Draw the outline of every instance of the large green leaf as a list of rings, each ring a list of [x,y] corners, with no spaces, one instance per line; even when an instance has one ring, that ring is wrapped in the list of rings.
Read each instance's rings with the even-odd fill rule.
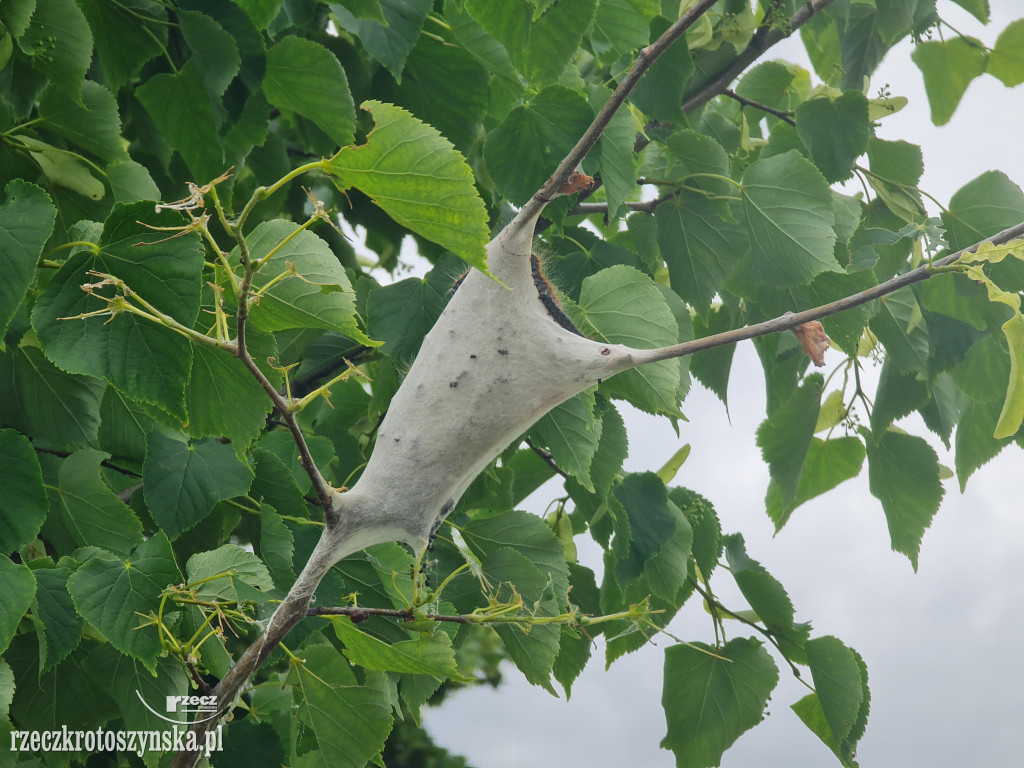
[[[297,232],[299,226],[287,220],[277,219],[260,223],[246,238],[252,260],[268,259],[253,278],[252,284],[258,299],[249,311],[253,324],[265,331],[277,331],[290,328],[320,328],[338,331],[361,343],[373,344],[359,329],[353,290],[344,269],[326,242],[308,230]],[[237,247],[232,253],[232,259],[237,261],[239,253]]]
[[[78,615],[67,588],[67,583],[72,571],[65,567],[41,568],[34,571],[36,582],[36,592],[32,608],[33,618],[39,638],[41,673],[45,673],[62,661],[78,646],[82,635],[84,620]]]
[[[449,678],[465,679],[458,674],[455,655],[449,636],[443,632],[436,632],[431,636],[423,636],[419,638],[388,644],[359,630],[348,617],[339,617],[333,621],[336,634],[345,645],[345,655],[353,663],[367,669],[401,673],[429,675],[443,681]]]
[[[923,373],[927,371],[930,349],[928,326],[923,316],[912,289],[908,287],[882,297],[879,301],[879,311],[870,323],[871,329],[884,344],[887,358],[901,373]]]
[[[147,451],[143,472],[144,494],[150,513],[170,539],[175,539],[209,515],[217,502],[246,494],[252,482],[253,471],[237,458],[231,446],[212,439],[199,441],[192,445],[176,437],[165,435],[155,429],[147,438]]]
[[[204,184],[220,176],[226,169],[222,142],[217,129],[217,118],[207,93],[206,86],[196,60],[189,59],[176,74],[162,73],[155,75],[136,89],[136,97],[148,113],[164,141],[170,148],[177,150],[187,165],[195,183]]]
[[[712,302],[748,248],[746,233],[738,226],[722,220],[714,204],[701,195],[684,193],[676,203],[659,205],[655,214],[658,226],[658,242],[667,266],[672,288],[702,315],[706,316]]]
[[[212,102],[216,105],[239,70],[241,62],[237,45],[232,35],[210,16],[200,12],[181,9],[177,12],[178,20],[183,38],[190,48],[191,58],[195,60]]]
[[[1024,81],[1024,19],[1019,19],[1010,23],[999,36],[989,54],[988,65],[986,71],[1000,80],[1008,87],[1014,87]]]
[[[39,464],[31,443],[24,435],[9,429],[0,429],[0,477],[4,477],[4,497],[0,507],[0,551],[11,552],[34,541],[47,514],[47,500]]]
[[[193,364],[186,395],[187,408],[190,418],[187,430],[192,437],[227,437],[236,451],[241,452],[258,436],[266,424],[266,417],[274,406],[260,385],[241,361],[224,351],[205,345],[196,345],[193,350]],[[246,335],[250,354],[276,385],[280,376],[266,364],[267,356],[254,329],[250,328]]]
[[[939,506],[944,490],[940,482],[938,460],[934,451],[922,438],[895,431],[888,431],[867,441],[867,451],[870,491],[881,503],[886,516],[893,549],[907,555],[916,571],[921,540]]]
[[[0,653],[7,650],[21,620],[31,604],[36,592],[36,578],[26,565],[14,563],[8,556],[0,557],[0,590],[4,596],[4,600],[0,602]]]
[[[771,483],[766,498],[766,510],[778,531],[786,524],[792,511],[806,501],[830,490],[846,480],[855,477],[860,473],[865,455],[864,444],[856,437],[849,436],[825,440],[813,438],[808,449],[792,506],[784,505],[778,485]]]
[[[835,234],[833,230],[834,216],[832,195],[827,183],[818,170],[794,149],[783,154],[757,161],[747,168],[742,181],[743,205],[752,245],[752,265],[761,281],[770,285],[799,285],[808,283],[814,276],[824,271],[839,272],[841,268],[834,256]]]
[[[466,9],[481,26],[503,44],[516,68],[534,85],[541,85],[555,81],[568,64],[595,15],[598,3],[594,0],[565,0],[549,5],[539,13],[535,13],[532,5],[524,0],[507,0],[498,4],[487,0],[467,0]]]
[[[836,743],[847,742],[862,716],[866,717],[867,700],[866,689],[867,685],[866,676],[862,676],[861,663],[857,654],[835,637],[827,636],[809,640],[806,644],[807,661],[811,671],[817,696]]]
[[[38,348],[25,346],[14,349],[10,354],[0,354],[0,378],[7,396],[0,404],[0,423],[16,428],[33,438],[53,447],[68,449],[96,445],[100,423],[100,403],[107,388],[105,383],[92,377],[62,372],[49,361]]]
[[[125,503],[121,501],[104,482],[100,473],[100,464],[108,455],[86,447],[60,461],[56,472],[45,471],[50,501],[50,514],[44,526],[44,534],[60,551],[69,552],[79,547],[95,546],[119,556],[127,556],[134,546],[142,541],[142,524]],[[56,461],[51,459],[44,463],[44,471]]]
[[[79,567],[69,580],[68,589],[79,613],[122,653],[138,659],[155,675],[158,655],[163,651],[156,625],[149,623],[147,617],[159,610],[161,593],[166,587],[181,582],[181,577],[168,540],[161,532],[144,542],[137,546],[126,560],[104,557],[94,557]]]
[[[269,103],[282,109],[296,113],[310,120],[342,147],[350,145],[354,139],[355,121],[355,108],[344,71],[334,54],[318,43],[295,36],[286,36],[267,51],[267,68],[262,87]]]
[[[666,649],[662,702],[669,731],[660,744],[675,753],[677,765],[689,768],[711,768],[720,764],[723,753],[742,734],[761,721],[768,698],[778,681],[778,669],[760,642],[749,638],[735,638],[722,647],[713,648],[700,643],[672,646]]]
[[[1024,192],[1001,171],[986,171],[956,191],[950,199],[948,210],[943,212],[942,217],[951,249],[960,249],[968,247],[1024,220]]]
[[[500,124],[489,133],[484,150],[484,159],[489,173],[499,191],[515,205],[522,205],[536,192],[552,173],[559,162],[572,148],[593,119],[593,111],[585,97],[577,91],[562,85],[552,85],[543,89],[532,98],[511,111]]]
[[[651,279],[638,270],[624,265],[615,265],[583,280],[579,304],[588,322],[604,341],[645,349],[672,345],[679,341],[679,327],[663,295]],[[672,416],[680,416],[677,397],[680,369],[676,361],[667,359],[614,376],[603,386],[610,396],[623,398],[645,411]]]
[[[592,493],[594,488],[590,466],[599,446],[602,433],[602,421],[594,416],[595,404],[593,391],[588,391],[561,403],[542,417],[530,430],[531,436],[541,445],[547,448],[558,466],[576,479]]]
[[[462,530],[466,541],[481,558],[504,547],[517,551],[543,574],[545,580],[550,579],[556,595],[563,599],[568,589],[568,570],[562,545],[548,525],[536,516],[520,510],[512,510],[494,517],[473,520]]]
[[[464,158],[432,127],[420,121],[401,108],[370,100],[361,106],[373,114],[375,126],[364,145],[341,150],[324,168],[342,190],[353,186],[368,196],[399,224],[446,248],[479,269],[486,269],[485,245],[489,238],[486,209],[474,186],[473,175]]]
[[[121,134],[121,123],[115,98],[105,87],[88,79],[84,84],[82,94],[82,104],[67,99],[65,94],[53,85],[44,93],[39,105],[39,113],[45,127],[61,136],[76,146],[108,162],[127,156]]]
[[[36,266],[44,246],[52,231],[56,215],[56,210],[46,193],[38,187],[16,178],[5,186],[5,201],[0,207],[0,270],[5,277],[0,283],[0,338],[5,333],[10,322],[24,298],[35,272]]]
[[[944,41],[929,41],[918,43],[910,57],[922,72],[931,110],[931,121],[936,125],[943,125],[950,120],[970,82],[985,72],[988,56],[985,46],[977,39],[965,37],[957,37]]]
[[[301,723],[308,728],[308,741],[304,742],[307,750],[298,763],[303,768],[361,768],[379,755],[392,725],[390,707],[381,692],[370,687],[357,685],[347,661],[330,646],[320,645],[302,649],[304,663],[295,665],[290,677],[298,694],[298,716]]]
[[[856,159],[866,151],[871,133],[867,100],[861,90],[849,90],[837,98],[819,97],[803,102],[795,112],[797,131],[817,167],[829,183],[848,179],[852,174]]]
[[[90,271],[116,275],[151,305],[189,328],[198,314],[203,258],[197,235],[190,234],[170,239],[149,227],[174,227],[183,225],[180,215],[170,211],[155,212],[151,203],[115,204],[95,250],[82,250],[69,258],[38,297],[31,319],[48,358],[69,373],[85,373],[105,379],[132,398],[153,404],[184,420],[184,390],[192,360],[189,342],[175,331],[129,313],[72,320],[67,318],[108,309],[108,303],[80,286],[100,281]],[[93,289],[101,295],[113,295],[110,286]]]
[[[71,99],[81,105],[83,82],[92,57],[92,35],[86,18],[73,0],[48,0],[37,3],[28,28],[18,41],[22,51],[31,57],[32,66],[47,75]]]
[[[368,333],[383,342],[381,351],[400,364],[408,364],[416,354],[424,337],[444,308],[449,287],[440,285],[438,279],[431,279],[433,272],[424,279],[411,278],[370,290],[366,303]]]
[[[366,51],[386,68],[397,81],[401,81],[407,58],[420,36],[420,30],[432,6],[431,0],[380,0],[379,4],[383,19],[370,18],[366,12],[354,13],[350,2],[331,4],[331,8],[343,29],[356,35]]]
[[[806,378],[800,387],[773,413],[771,417],[760,425],[757,432],[757,443],[769,468],[772,481],[780,493],[783,509],[790,511],[795,508],[800,480],[817,421],[824,379],[819,375],[815,374]]]
[[[693,540],[693,532],[687,519],[669,498],[665,484],[653,473],[627,475],[613,491],[616,498],[621,504],[628,521],[629,541],[616,541],[616,550],[619,556],[615,574],[621,589],[625,592],[639,577],[644,576],[652,594],[672,602],[684,586],[689,570],[688,561]]]
[[[155,23],[146,26],[146,32],[140,33],[137,15],[130,15],[123,6],[117,6],[102,0],[79,0],[78,4],[88,21],[95,45],[97,58],[102,67],[106,83],[111,90],[116,92],[135,75],[146,61],[160,54],[162,47],[166,42],[167,11],[156,2],[144,2],[139,9]]]
[[[228,543],[212,551],[198,553],[190,557],[186,565],[186,571],[189,582],[200,583],[199,594],[207,598],[235,601],[243,599],[264,600],[256,590],[267,592],[273,589],[274,585],[265,564],[253,554],[237,545]]]
[[[724,537],[725,551],[730,571],[745,599],[768,630],[776,634],[783,634],[794,629],[794,610],[791,600],[782,585],[758,562],[752,559],[747,555],[743,538],[740,534],[732,534]]]

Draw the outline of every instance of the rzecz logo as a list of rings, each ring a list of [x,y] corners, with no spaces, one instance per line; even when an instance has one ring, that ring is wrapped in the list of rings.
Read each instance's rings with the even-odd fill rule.
[[[147,703],[140,692],[136,689],[136,694],[145,707],[156,716],[168,722],[188,725],[209,720],[216,717],[218,711],[217,697],[213,695],[203,696],[194,696],[182,695],[165,697],[165,714],[158,711]],[[179,715],[178,719],[168,715]],[[194,719],[188,716],[194,714]]]

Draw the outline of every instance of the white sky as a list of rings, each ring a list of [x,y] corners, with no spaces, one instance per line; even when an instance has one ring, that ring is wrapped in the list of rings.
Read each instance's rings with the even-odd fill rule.
[[[1024,630],[1024,536],[1022,451],[1012,446],[972,477],[962,497],[954,481],[946,481],[946,499],[924,538],[917,575],[904,556],[891,552],[884,514],[867,489],[866,474],[797,509],[786,528],[775,538],[762,504],[768,475],[753,438],[764,411],[763,376],[752,347],[746,342],[737,349],[729,395],[731,423],[718,400],[697,384],[682,408],[690,420],[677,439],[667,423],[635,412],[627,415],[631,448],[627,469],[638,471],[659,467],[684,442],[694,450],[674,482],[696,489],[714,503],[726,530],[744,533],[748,552],[784,584],[797,607],[797,620],[813,621],[815,635],[834,634],[862,654],[868,664],[872,699],[870,720],[857,757],[864,768],[951,767],[1011,768],[1022,764],[1019,734],[1024,720],[1024,671],[1018,649]],[[511,768],[521,766],[674,766],[674,755],[657,747],[666,727],[660,704],[664,641],[603,667],[603,645],[577,682],[570,703],[530,686],[510,664],[505,669],[505,683],[497,690],[478,688],[458,692],[440,708],[425,710],[426,725],[438,743],[467,758],[475,768]],[[949,125],[932,127],[920,76],[905,45],[890,53],[872,82],[872,94],[884,83],[911,102],[904,111],[883,121],[879,136],[922,144],[927,168],[921,186],[941,200],[984,171],[997,168],[1024,185],[1024,156],[1019,139],[1024,121],[1024,86],[1009,90],[987,75],[973,82]],[[839,765],[788,708],[805,693],[779,658],[780,682],[769,706],[770,716],[726,751],[723,768]],[[991,0],[994,21],[985,29],[947,0],[939,0],[940,13],[963,32],[990,44],[1010,20],[1024,15],[1020,0]],[[710,619],[694,598],[668,628],[688,640],[712,640]],[[775,48],[770,57],[804,60],[798,41]],[[729,574],[719,573],[713,584],[728,604]],[[531,509],[543,511],[547,498],[532,500]],[[582,554],[585,563],[600,568],[592,554]],[[925,434],[920,424],[909,423],[908,431]]]

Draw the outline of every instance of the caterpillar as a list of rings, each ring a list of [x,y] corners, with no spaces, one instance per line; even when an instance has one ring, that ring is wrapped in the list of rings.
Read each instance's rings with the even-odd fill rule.
[[[545,276],[543,272],[540,260],[536,254],[531,254],[531,268],[534,284],[540,300],[556,323],[564,329],[580,336],[584,336],[576,327],[572,321],[563,311],[555,290]]]

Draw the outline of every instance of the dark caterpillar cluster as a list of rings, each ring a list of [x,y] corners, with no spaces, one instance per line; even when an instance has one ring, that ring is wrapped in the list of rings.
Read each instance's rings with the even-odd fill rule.
[[[540,300],[556,323],[564,329],[580,336],[584,336],[576,327],[572,321],[563,311],[554,289],[543,274],[539,258],[536,254],[531,254],[531,267],[534,284]]]

